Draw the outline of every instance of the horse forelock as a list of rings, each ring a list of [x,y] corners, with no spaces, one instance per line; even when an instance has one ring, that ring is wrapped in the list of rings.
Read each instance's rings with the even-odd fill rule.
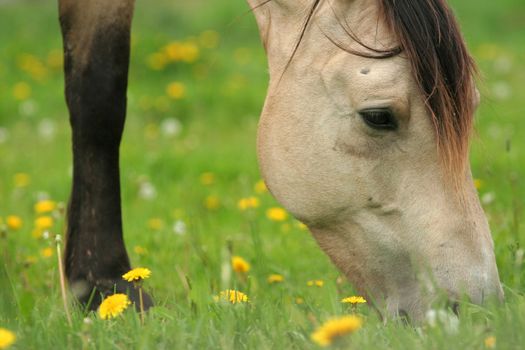
[[[447,176],[453,183],[458,191],[462,190],[467,165],[469,144],[477,98],[474,80],[476,66],[468,51],[453,12],[444,0],[424,0],[420,1],[402,0],[379,0],[385,20],[397,38],[404,53],[410,61],[413,75],[424,95],[426,104],[430,112],[437,139],[437,147]]]

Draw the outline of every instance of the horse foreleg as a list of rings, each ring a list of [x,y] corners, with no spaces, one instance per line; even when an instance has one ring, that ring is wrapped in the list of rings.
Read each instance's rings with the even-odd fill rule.
[[[126,95],[128,75],[130,44],[130,32],[134,0],[93,0],[87,1],[59,0],[60,21],[64,46],[64,62],[66,99],[69,111],[73,145],[73,185],[69,203],[67,235],[65,258],[66,274],[73,292],[82,303],[89,302],[92,309],[98,306],[103,296],[115,292],[128,292],[133,300],[137,298],[136,291],[133,286],[124,282],[121,276],[131,268],[125,247],[122,232],[119,169],[119,149],[126,113]],[[146,305],[151,303],[147,296]]]

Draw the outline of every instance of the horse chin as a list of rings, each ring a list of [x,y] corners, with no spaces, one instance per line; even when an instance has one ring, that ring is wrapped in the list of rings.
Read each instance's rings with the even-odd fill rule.
[[[417,225],[412,221],[415,227],[405,228],[405,235],[394,231],[389,231],[388,225],[374,222],[374,215],[362,215],[319,226],[308,226],[311,232],[322,249],[359,292],[368,298],[377,310],[388,319],[404,318],[413,324],[418,324],[425,319],[427,311],[438,306],[457,305],[458,301],[465,300],[475,304],[484,304],[492,300],[499,301],[503,300],[503,293],[495,263],[491,242],[482,239],[471,241],[456,238],[443,244],[441,240],[446,240],[445,235],[441,235],[436,232],[429,232],[426,239],[417,241],[415,232],[420,232]],[[458,232],[458,236],[470,236],[465,232]],[[478,232],[474,237],[483,236]],[[407,215],[406,211],[398,215]]]

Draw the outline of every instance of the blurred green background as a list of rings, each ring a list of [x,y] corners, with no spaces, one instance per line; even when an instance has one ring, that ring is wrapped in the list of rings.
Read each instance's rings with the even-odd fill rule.
[[[279,206],[260,186],[255,149],[256,125],[266,91],[268,77],[265,58],[253,17],[242,0],[137,1],[133,26],[127,122],[122,145],[121,166],[124,226],[129,253],[135,266],[147,266],[154,272],[147,285],[160,304],[142,327],[132,313],[119,322],[105,323],[92,316],[89,324],[81,310],[75,310],[73,328],[67,327],[59,295],[54,235],[63,231],[63,211],[71,185],[70,131],[64,99],[60,35],[56,2],[50,1],[0,1],[0,226],[0,252],[5,270],[0,270],[0,294],[4,304],[0,310],[0,326],[16,331],[18,348],[161,348],[314,348],[308,336],[322,320],[347,311],[338,301],[353,292],[299,223],[289,216],[281,221],[269,218],[266,210]],[[457,333],[449,334],[444,327],[425,327],[420,334],[395,323],[384,326],[373,312],[360,308],[368,323],[349,345],[358,348],[446,348],[483,348],[485,337],[495,335],[501,348],[516,348],[525,341],[520,331],[525,327],[524,221],[525,116],[525,2],[518,0],[482,1],[450,0],[459,18],[464,35],[481,71],[479,85],[482,96],[471,153],[473,173],[493,232],[501,278],[506,288],[507,306],[484,309],[467,305]],[[222,308],[213,305],[212,296],[229,287],[245,291],[253,301],[248,308]],[[51,199],[59,205],[50,215],[53,219],[51,227],[40,228],[34,206],[41,199]],[[252,266],[248,275],[231,272],[230,254],[243,256]],[[265,279],[272,273],[284,276],[284,283],[270,286]],[[242,209],[241,199],[257,197],[256,208]],[[308,286],[308,280],[324,280],[323,287]]]

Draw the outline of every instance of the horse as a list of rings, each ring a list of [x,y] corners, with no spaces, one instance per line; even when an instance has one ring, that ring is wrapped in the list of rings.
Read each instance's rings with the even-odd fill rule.
[[[262,176],[270,192],[290,213],[307,226],[321,248],[361,294],[365,295],[386,318],[404,316],[418,323],[439,294],[443,292],[452,303],[465,296],[478,305],[489,299],[503,300],[490,230],[474,187],[468,157],[474,113],[480,99],[475,84],[476,66],[469,53],[452,10],[444,0],[247,0],[259,28],[260,36],[268,58],[269,84],[257,134],[257,151]],[[73,158],[73,182],[67,217],[67,237],[65,255],[66,274],[73,292],[80,301],[96,309],[104,295],[117,291],[128,292],[132,300],[138,300],[134,286],[121,280],[121,275],[131,268],[122,233],[119,173],[119,147],[125,119],[133,0],[91,1],[59,0],[60,23],[63,37],[66,96],[72,130]],[[152,306],[152,300],[146,296],[146,307]]]

